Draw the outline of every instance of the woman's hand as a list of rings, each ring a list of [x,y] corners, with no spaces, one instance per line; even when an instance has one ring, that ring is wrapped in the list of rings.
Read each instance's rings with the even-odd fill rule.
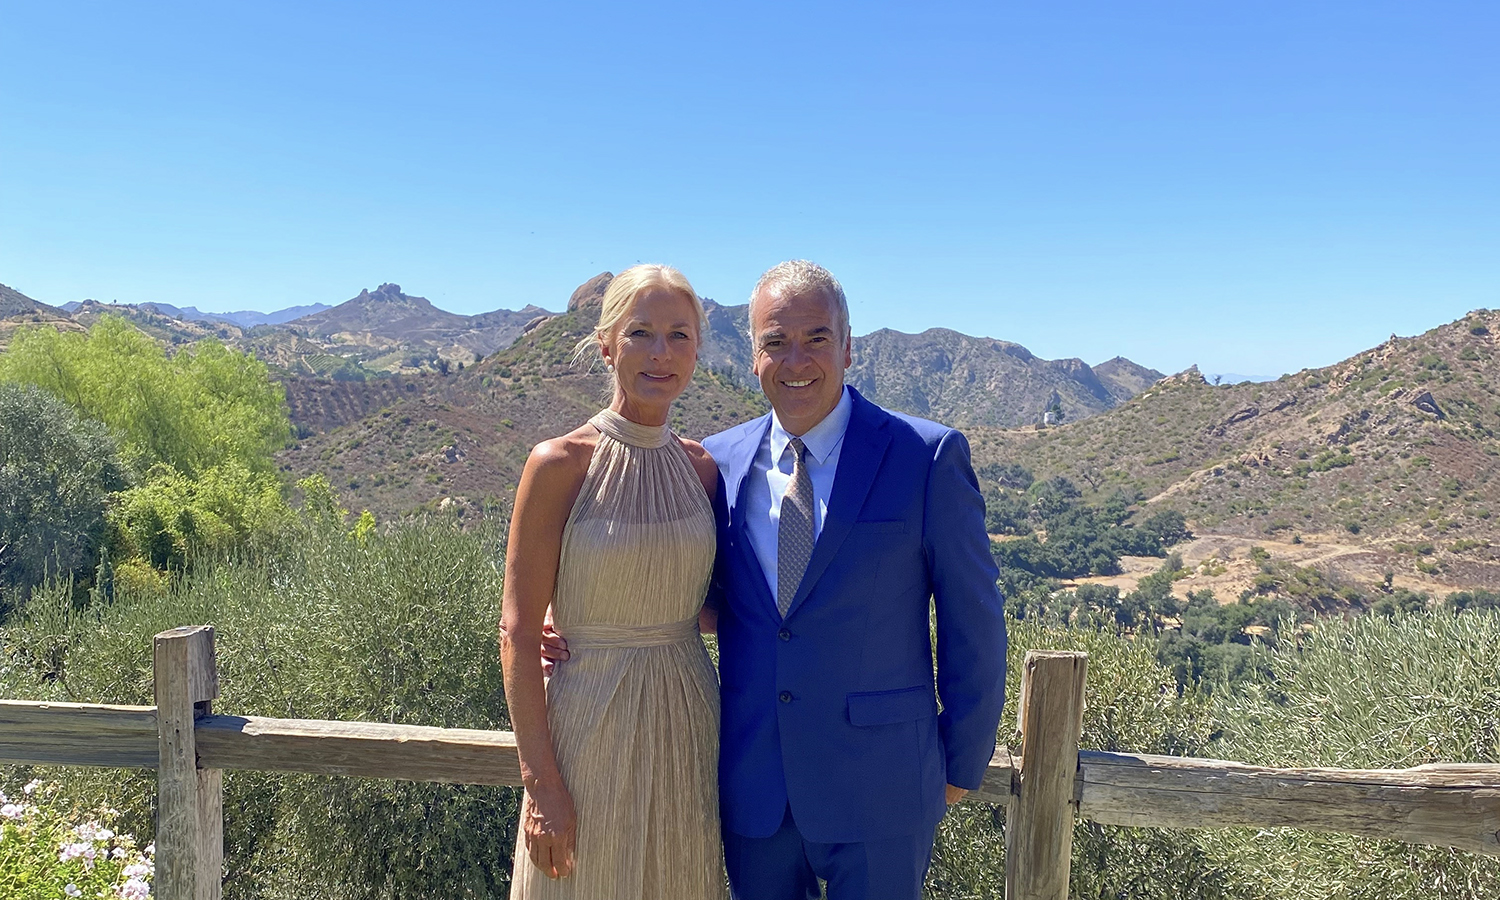
[[[522,825],[526,848],[533,863],[552,879],[569,876],[573,872],[576,843],[576,812],[572,797],[565,787],[564,786],[528,788],[523,802]]]

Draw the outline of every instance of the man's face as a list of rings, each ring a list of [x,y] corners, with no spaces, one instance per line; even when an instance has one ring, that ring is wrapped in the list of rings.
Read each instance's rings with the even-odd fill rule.
[[[754,337],[754,371],[781,424],[793,435],[802,436],[832,411],[841,398],[844,372],[851,362],[847,329],[840,334],[834,303],[820,291],[802,295],[777,292],[758,294],[751,326]]]

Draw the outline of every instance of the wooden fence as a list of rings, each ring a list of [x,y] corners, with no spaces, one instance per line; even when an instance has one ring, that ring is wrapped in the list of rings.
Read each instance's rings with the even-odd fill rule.
[[[1079,818],[1104,824],[1182,828],[1283,826],[1345,833],[1500,855],[1500,764],[1439,764],[1401,770],[1274,769],[1217,760],[1079,751],[1087,660],[1081,652],[1031,651],[1021,672],[1021,755],[998,749],[973,800],[1006,804],[1006,897],[1015,900],[1065,900],[1074,823]],[[222,773],[226,770],[278,771],[468,784],[519,785],[515,740],[511,733],[370,723],[279,719],[214,714],[211,706],[218,692],[212,627],[178,628],[156,636],[154,648],[155,706],[147,707],[0,700],[0,763],[156,768],[159,780],[155,895],[163,900],[207,900],[220,897],[222,873]]]

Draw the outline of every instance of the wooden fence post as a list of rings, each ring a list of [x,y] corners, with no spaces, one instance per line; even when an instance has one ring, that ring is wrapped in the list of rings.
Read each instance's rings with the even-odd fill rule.
[[[218,694],[213,628],[209,625],[176,628],[154,636],[154,673],[159,745],[155,894],[161,900],[217,900],[221,897],[223,849],[223,801],[222,770],[198,768],[194,728],[196,718],[211,714],[211,702]]]
[[[1026,655],[1022,676],[1020,719],[1022,742],[1018,789],[1008,808],[1006,831],[1006,900],[1067,900],[1074,821],[1078,807],[1075,788],[1084,701],[1087,654],[1079,652],[1031,650]]]

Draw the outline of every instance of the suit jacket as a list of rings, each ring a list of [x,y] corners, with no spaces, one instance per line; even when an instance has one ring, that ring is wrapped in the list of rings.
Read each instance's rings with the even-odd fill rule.
[[[721,687],[720,801],[725,828],[746,837],[768,837],[782,824],[788,804],[804,838],[818,842],[860,842],[930,831],[946,810],[944,784],[976,788],[992,755],[1004,696],[1006,633],[997,574],[984,525],[984,503],[971,467],[967,442],[959,432],[936,423],[885,411],[851,390],[853,406],[822,531],[785,620],[781,618],[746,530],[744,500],[750,467],[771,422],[768,415],[710,437],[703,443],[717,461],[721,477],[717,501],[719,550],[710,602],[718,608]],[[929,600],[935,601],[935,628],[929,620]]]

